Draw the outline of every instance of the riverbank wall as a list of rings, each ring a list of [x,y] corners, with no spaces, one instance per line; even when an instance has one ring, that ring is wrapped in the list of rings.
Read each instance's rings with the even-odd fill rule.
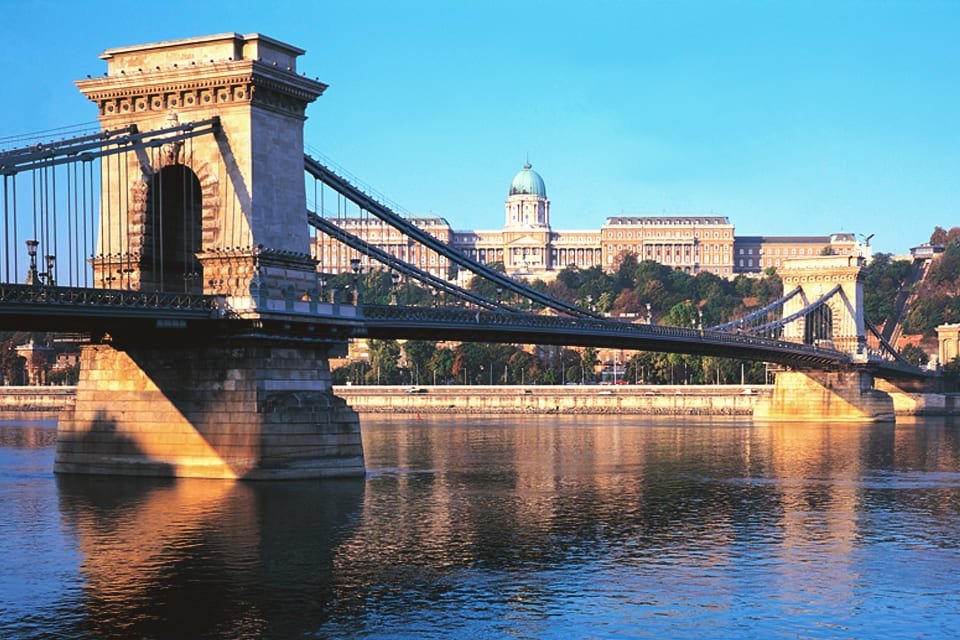
[[[771,392],[772,387],[765,386],[713,385],[614,385],[608,386],[594,385],[532,386],[431,386],[413,387],[391,386],[336,386],[333,391],[360,413],[393,414],[616,414],[750,416],[759,398]]]
[[[73,406],[76,394],[76,386],[0,386],[0,420],[24,420],[28,421],[39,420],[57,420],[60,413],[66,407]]]
[[[773,387],[764,385],[567,385],[561,386],[529,385],[520,386],[335,386],[333,392],[359,413],[380,414],[601,414],[752,416],[757,403],[772,392]],[[76,387],[0,387],[0,420],[57,420],[60,411],[74,404]],[[896,415],[960,415],[960,393],[943,394],[924,394],[924,403],[895,398]]]

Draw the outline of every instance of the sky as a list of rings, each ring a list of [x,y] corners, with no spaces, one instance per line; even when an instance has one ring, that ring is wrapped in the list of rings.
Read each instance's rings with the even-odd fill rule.
[[[466,1],[208,2],[168,0],[150,5],[104,0],[97,3],[0,0],[0,30],[6,50],[0,105],[0,137],[95,121],[96,109],[81,96],[71,82],[106,71],[98,55],[106,48],[227,32],[259,32],[307,50],[298,68],[331,86],[308,110],[305,143],[416,215],[443,215],[456,229],[500,229],[510,180],[528,158],[546,182],[554,229],[598,229],[607,216],[630,214],[708,214],[729,216],[739,235],[823,235],[840,230],[874,235],[874,250],[898,253],[929,238],[933,226],[960,226],[960,1],[796,1],[546,2]]]

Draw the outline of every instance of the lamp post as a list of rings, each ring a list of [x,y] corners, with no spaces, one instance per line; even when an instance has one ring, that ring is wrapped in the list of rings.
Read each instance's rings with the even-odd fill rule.
[[[400,277],[399,273],[395,271],[391,271],[390,275],[392,288],[391,289],[391,303],[394,307],[398,305],[398,290]]]
[[[496,289],[496,301],[498,304],[501,303],[502,297],[503,289],[501,286],[497,286]]]
[[[435,308],[437,307],[437,298],[439,291],[435,288],[434,287],[431,291],[432,299],[432,307]]]
[[[354,276],[354,302],[355,306],[360,306],[361,302],[360,275],[362,271],[359,258],[351,258],[350,263]]]
[[[319,289],[319,300],[322,302],[326,302],[325,298],[326,276],[321,274],[318,279]]]
[[[45,276],[45,282],[47,286],[55,286],[55,263],[56,257],[53,255],[45,255],[46,271],[43,275]]]
[[[26,284],[35,286],[40,284],[36,261],[37,252],[37,248],[40,243],[36,240],[26,240],[26,245],[29,257],[29,265]]]
[[[653,324],[652,323],[652,318],[651,303],[647,302],[646,304],[645,302],[646,310],[646,323],[649,325]]]

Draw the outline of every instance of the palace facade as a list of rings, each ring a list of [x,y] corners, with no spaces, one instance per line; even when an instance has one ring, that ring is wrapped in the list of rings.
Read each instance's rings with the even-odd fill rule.
[[[638,260],[652,260],[692,274],[708,272],[727,278],[740,274],[759,273],[769,267],[777,268],[786,258],[827,254],[846,255],[865,252],[869,249],[857,241],[852,233],[836,233],[826,236],[736,236],[734,226],[726,216],[698,215],[645,215],[608,217],[599,230],[554,231],[550,225],[550,204],[542,177],[527,163],[513,178],[505,204],[505,224],[500,230],[455,230],[443,217],[411,218],[411,222],[467,255],[483,263],[501,262],[509,276],[551,280],[563,269],[572,266],[583,269],[599,266],[609,271],[615,269],[622,254],[634,254]],[[440,277],[455,279],[459,275],[451,271],[447,259],[419,245],[377,218],[342,218],[337,222],[346,230],[396,257]],[[322,234],[317,240],[315,250],[320,270],[329,273],[349,271],[352,251]]]

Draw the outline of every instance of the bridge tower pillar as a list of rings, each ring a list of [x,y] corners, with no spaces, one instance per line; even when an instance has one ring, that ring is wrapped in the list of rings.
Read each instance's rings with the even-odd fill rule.
[[[55,470],[70,473],[255,478],[276,478],[363,475],[364,469],[358,415],[331,392],[328,356],[345,343],[338,334],[291,337],[284,332],[286,303],[315,296],[319,277],[310,251],[304,180],[303,127],[306,106],[322,94],[326,85],[298,74],[295,60],[304,51],[261,35],[227,34],[111,49],[101,56],[108,64],[106,76],[77,82],[80,91],[97,105],[102,128],[113,130],[135,124],[140,133],[219,118],[217,133],[103,158],[97,252],[91,261],[97,287],[222,295],[235,320],[224,320],[206,334],[158,328],[143,335],[116,332],[83,349],[76,406],[61,416]]]
[[[786,260],[780,271],[785,292],[800,287],[800,293],[784,305],[783,314],[785,318],[810,305],[839,287],[839,291],[830,297],[820,309],[787,324],[782,339],[835,349],[849,354],[853,364],[867,363],[866,326],[863,308],[862,273],[865,259],[858,255],[840,256],[821,256]],[[812,369],[778,371],[772,395],[761,400],[754,412],[755,418],[772,420],[889,421],[894,419],[893,400],[887,393],[875,389],[873,376],[861,369],[828,371]]]

